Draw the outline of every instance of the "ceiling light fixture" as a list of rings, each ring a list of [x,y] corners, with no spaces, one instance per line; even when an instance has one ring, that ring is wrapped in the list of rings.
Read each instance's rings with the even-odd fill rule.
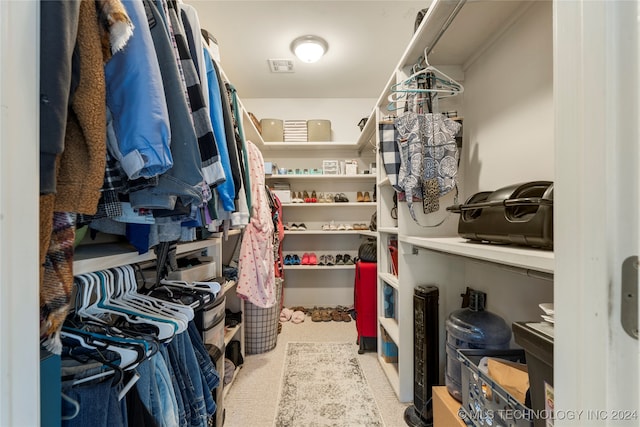
[[[328,43],[320,37],[312,35],[307,35],[296,38],[291,44],[291,50],[301,61],[308,63],[312,63],[316,62],[325,54],[328,49]]]

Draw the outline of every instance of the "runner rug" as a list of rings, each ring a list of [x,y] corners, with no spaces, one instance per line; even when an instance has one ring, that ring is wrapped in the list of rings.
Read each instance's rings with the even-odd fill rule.
[[[323,343],[289,342],[287,346],[277,414],[274,423],[276,427],[310,426],[319,427],[327,426],[362,427],[384,426],[378,407],[357,358],[355,347],[348,343]]]

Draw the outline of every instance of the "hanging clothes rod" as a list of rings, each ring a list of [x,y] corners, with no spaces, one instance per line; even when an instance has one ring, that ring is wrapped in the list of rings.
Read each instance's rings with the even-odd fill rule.
[[[451,4],[453,8],[450,12],[444,19],[443,23],[435,34],[431,39],[431,41],[426,43],[426,47],[425,49],[426,55],[430,54],[449,27],[455,18],[466,2],[468,0],[459,0],[456,2],[449,0],[442,0],[443,3]],[[429,19],[429,12],[425,18],[425,19]]]

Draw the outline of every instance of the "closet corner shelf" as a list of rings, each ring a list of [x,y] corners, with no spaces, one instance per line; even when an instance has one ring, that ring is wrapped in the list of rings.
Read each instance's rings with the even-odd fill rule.
[[[269,180],[320,180],[327,181],[325,180],[346,181],[373,180],[376,176],[372,174],[360,174],[354,175],[340,174],[336,175],[324,174],[276,174],[274,175],[266,175],[264,179]]]
[[[356,230],[337,230],[333,231],[313,230],[298,231],[286,230],[284,235],[314,235],[331,236],[340,235],[361,234],[366,231]]]
[[[321,265],[286,265],[283,267],[287,270],[355,270],[355,264],[349,265],[335,265],[331,266]]]
[[[391,234],[398,234],[398,227],[379,227],[378,230],[380,232]]]
[[[385,330],[396,345],[400,348],[399,332],[399,328],[397,320],[393,318],[379,317],[378,319],[379,323]]]
[[[400,242],[411,244],[417,247],[426,249],[504,265],[553,274],[554,270],[554,255],[552,251],[508,245],[500,245],[474,242],[458,237],[436,238],[428,238],[405,236],[400,236]]]
[[[139,254],[131,245],[124,243],[111,243],[107,244],[96,244],[82,245],[77,247],[74,254],[73,271],[74,275],[82,274],[111,268],[119,266],[144,262],[156,260],[156,254],[151,250],[144,254]],[[199,250],[219,244],[220,238],[212,238],[208,239],[178,244],[177,249],[177,254],[183,254]]]
[[[237,376],[242,365],[240,366],[235,368],[231,381],[228,383],[223,385],[223,392],[222,390],[223,398],[223,402]],[[221,383],[223,381],[222,377],[221,379]]]
[[[364,230],[357,230],[358,233],[363,236],[372,237],[377,238],[377,233],[376,231]]]
[[[283,203],[282,206],[285,207],[301,207],[312,208],[335,207],[375,207],[377,202],[334,202],[332,203]]]
[[[389,186],[391,185],[390,180],[388,177],[386,177],[378,183],[378,187]]]
[[[224,342],[225,346],[227,346],[241,328],[241,324],[238,324],[225,330],[224,338]]]
[[[399,282],[398,277],[392,274],[388,273],[379,273],[379,275],[380,279],[390,286],[396,289],[396,290],[399,289]]]
[[[376,143],[375,139],[376,125],[375,127],[376,119],[376,113],[374,108],[369,116],[365,125],[362,130],[357,142],[357,149],[360,154],[368,144],[375,148]]]
[[[233,280],[227,280],[222,287],[222,292],[220,292],[224,295],[225,294],[231,289],[236,286],[237,282]]]
[[[387,362],[383,357],[379,355],[378,358],[380,365],[389,381],[390,384],[397,397],[400,393],[399,388],[399,380],[398,363]]]

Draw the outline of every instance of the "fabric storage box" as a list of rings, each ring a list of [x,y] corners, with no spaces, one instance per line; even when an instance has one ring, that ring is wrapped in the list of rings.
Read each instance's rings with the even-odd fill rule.
[[[291,191],[289,190],[272,190],[272,193],[276,196],[277,196],[281,203],[285,204],[286,203],[291,203],[292,198],[291,197]]]
[[[502,359],[513,362],[526,363],[524,350],[458,349],[458,358],[461,363],[462,406],[467,424],[478,427],[487,426],[532,427],[531,411],[491,378],[478,366],[484,357],[490,357]]]
[[[553,249],[553,183],[548,181],[533,181],[525,183],[511,185],[492,192],[479,192],[470,197],[465,204],[452,206],[446,209],[460,214],[458,226],[458,233],[461,237],[472,240],[508,244],[515,244],[548,249]]]
[[[284,124],[283,120],[275,119],[262,119],[260,122],[262,133],[263,140],[266,142],[280,142],[284,141]]]
[[[547,392],[553,390],[553,338],[536,329],[529,324],[524,322],[513,322],[512,327],[515,342],[524,348],[526,356],[529,377],[531,401],[531,406],[535,413],[539,413],[543,411],[553,409],[548,406],[548,401],[551,396],[547,396]],[[546,420],[535,418],[533,424],[537,427],[542,427],[546,426]],[[534,326],[537,322],[531,322]]]
[[[307,138],[309,142],[326,142],[331,141],[331,124],[330,120],[313,119],[315,120],[307,120]]]
[[[223,315],[216,323],[204,328],[203,333],[203,342],[206,344],[210,344],[223,351],[224,349],[225,325],[225,319]]]

